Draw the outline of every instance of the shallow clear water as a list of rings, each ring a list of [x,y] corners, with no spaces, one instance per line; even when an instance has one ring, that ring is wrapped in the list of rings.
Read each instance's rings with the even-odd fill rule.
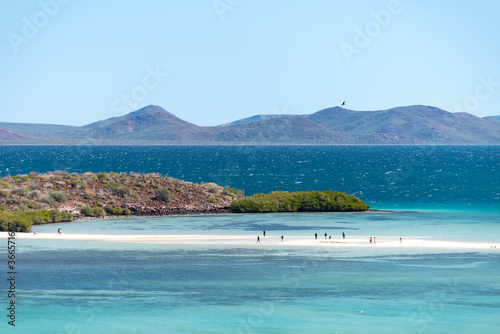
[[[475,250],[295,247],[255,245],[246,246],[133,244],[90,241],[18,240],[17,325],[13,331],[4,319],[0,324],[0,332],[33,333],[456,333],[498,333],[500,301],[500,254],[496,249]],[[500,235],[498,170],[500,147],[322,147],[108,147],[0,147],[0,168],[2,175],[61,169],[72,171],[117,171],[158,172],[192,181],[213,181],[243,188],[249,193],[276,190],[332,189],[356,193],[375,208],[397,208],[396,213],[284,214],[162,217],[137,217],[81,221],[67,224],[36,226],[36,232],[55,232],[59,226],[67,233],[112,234],[225,234],[258,235],[265,228],[269,237],[323,234],[361,236],[419,237],[440,240],[498,242]],[[6,290],[4,284],[0,291],[0,306],[7,305]]]
[[[398,237],[417,237],[432,238],[436,240],[461,241],[497,242],[500,235],[500,223],[498,214],[491,212],[445,211],[420,211],[368,212],[364,213],[297,213],[206,215],[153,217],[133,217],[78,221],[70,224],[65,223],[36,226],[33,230],[40,232],[55,233],[59,227],[66,233],[97,234],[151,234],[160,235],[171,234],[259,235],[264,229],[270,235],[278,237],[283,234],[287,236],[312,236],[315,232],[320,235],[327,234],[339,237],[343,232],[348,236],[352,237],[381,235]]]

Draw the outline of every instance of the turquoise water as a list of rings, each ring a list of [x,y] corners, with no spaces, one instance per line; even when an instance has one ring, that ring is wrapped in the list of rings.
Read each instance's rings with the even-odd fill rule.
[[[357,248],[347,249],[275,246],[213,246],[134,244],[104,242],[20,240],[19,294],[18,331],[25,333],[321,333],[497,333],[500,325],[497,314],[500,307],[500,284],[498,278],[500,255],[496,250],[471,251],[465,250]],[[162,221],[182,223],[183,217],[191,223],[183,232],[190,233],[194,225],[201,227],[207,224],[204,216],[154,218],[143,221],[144,230],[127,230],[135,218],[114,221],[112,225],[122,228],[125,233],[146,233],[156,225],[155,233],[163,233]],[[315,215],[304,215],[284,225],[281,215],[267,215],[264,226],[279,222],[280,230],[269,230],[268,238],[277,237],[282,230],[287,236],[307,230],[306,222],[315,231],[331,218],[324,214],[323,222],[311,222]],[[100,221],[83,221],[64,225],[64,233],[94,232]],[[344,227],[347,237],[363,235],[374,222],[364,220],[351,229]],[[241,220],[236,216],[222,216],[220,225],[237,224]],[[54,232],[55,226],[44,226],[37,230]],[[240,233],[257,234],[256,230],[243,228]],[[423,227],[411,227],[423,237]],[[385,222],[385,232],[393,232]],[[208,234],[222,230],[203,230]],[[242,223],[251,218],[245,216]]]
[[[493,212],[447,211],[420,211],[404,211],[368,213],[305,213],[206,215],[155,217],[133,217],[78,221],[70,224],[65,223],[37,226],[33,229],[39,232],[55,233],[59,227],[66,233],[97,234],[151,234],[162,235],[171,234],[188,235],[192,234],[219,235],[260,235],[264,229],[270,235],[278,237],[283,234],[287,236],[311,236],[315,233],[332,235],[338,237],[343,233],[352,237],[381,235],[398,237],[423,237],[438,240],[470,242],[499,242],[500,230],[499,214]]]
[[[0,323],[0,332],[33,333],[455,333],[499,333],[498,315],[500,308],[500,253],[494,249],[477,250],[292,247],[271,245],[221,246],[142,244],[85,241],[23,240],[17,239],[17,327],[12,330],[5,319]],[[37,232],[55,232],[59,226],[67,233],[112,234],[237,234],[254,236],[266,229],[269,238],[320,234],[367,236],[421,237],[433,240],[497,242],[500,236],[498,167],[500,162],[500,147],[307,147],[157,147],[149,148],[127,147],[0,147],[0,167],[3,175],[40,170],[158,172],[192,181],[214,181],[243,188],[249,193],[274,190],[339,189],[358,194],[375,208],[392,208],[398,211],[387,213],[223,215],[219,216],[145,217],[93,220],[35,227]],[[0,307],[7,307],[7,290],[2,285]]]

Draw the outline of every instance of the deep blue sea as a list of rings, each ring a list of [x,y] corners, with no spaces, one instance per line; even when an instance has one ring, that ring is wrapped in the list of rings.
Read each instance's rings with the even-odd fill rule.
[[[500,252],[496,249],[343,248],[307,247],[278,245],[176,245],[89,241],[39,240],[17,239],[16,328],[9,326],[5,314],[0,319],[0,333],[428,333],[500,333]],[[0,146],[0,176],[65,169],[69,172],[154,172],[194,182],[212,182],[244,189],[247,195],[276,190],[339,190],[355,194],[376,209],[391,209],[396,211],[377,213],[331,213],[138,217],[91,220],[35,227],[37,232],[54,232],[61,226],[65,233],[103,234],[233,234],[254,236],[266,229],[270,238],[328,233],[339,236],[344,231],[348,237],[378,235],[436,240],[485,242],[498,243],[500,238],[500,146],[136,146],[110,147],[44,146]],[[0,309],[7,313],[7,257],[5,251],[0,290]]]
[[[500,146],[427,146],[0,146],[0,176],[26,174],[32,171],[42,172],[60,170],[71,172],[154,172],[192,182],[215,182],[223,186],[228,185],[245,190],[247,196],[257,192],[311,190],[338,190],[357,195],[373,207],[380,208],[402,208],[451,209],[472,207],[487,210],[500,210]]]

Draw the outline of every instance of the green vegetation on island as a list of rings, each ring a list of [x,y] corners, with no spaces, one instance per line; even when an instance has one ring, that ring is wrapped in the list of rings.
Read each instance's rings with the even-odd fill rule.
[[[366,211],[371,207],[355,196],[347,194],[344,192],[322,191],[292,192],[276,191],[269,194],[254,194],[253,196],[241,198],[231,203],[230,207],[233,212],[238,213],[280,212],[333,212],[356,211]]]
[[[74,217],[71,213],[54,210],[31,210],[23,208],[11,212],[4,210],[0,210],[0,231],[7,231],[26,232],[30,230],[33,225],[52,223],[67,222],[73,221]]]

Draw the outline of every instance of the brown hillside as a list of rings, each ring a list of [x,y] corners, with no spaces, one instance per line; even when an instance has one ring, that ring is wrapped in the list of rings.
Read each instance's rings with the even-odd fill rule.
[[[152,173],[148,174],[87,173],[81,174],[69,174],[65,172],[41,174],[32,173],[28,175],[5,177],[0,180],[0,206],[4,209],[10,211],[18,209],[44,209],[51,210],[55,209],[61,212],[71,212],[76,218],[81,217],[85,207],[101,207],[108,211],[108,215],[128,209],[125,214],[140,215],[155,215],[201,213],[215,213],[227,211],[232,201],[243,195],[242,192],[228,187],[224,188],[213,183],[199,185],[190,182],[186,182]]]

